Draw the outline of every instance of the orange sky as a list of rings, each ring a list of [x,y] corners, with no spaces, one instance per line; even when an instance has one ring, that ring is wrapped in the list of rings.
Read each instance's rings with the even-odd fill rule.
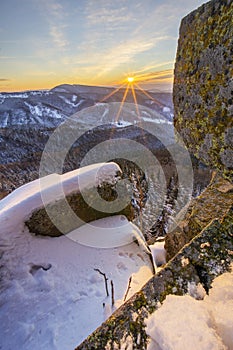
[[[174,7],[174,0],[120,0],[116,1],[110,0],[36,0],[32,1],[24,0],[1,0],[0,23],[0,91],[14,91],[34,89],[47,89],[63,83],[76,84],[117,86],[129,75],[135,76],[137,80],[144,88],[172,90],[172,79],[178,36],[179,25],[182,17],[203,3],[203,0],[177,0]]]

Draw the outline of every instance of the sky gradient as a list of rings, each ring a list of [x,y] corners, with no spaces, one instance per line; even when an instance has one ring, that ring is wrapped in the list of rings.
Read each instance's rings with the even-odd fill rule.
[[[179,27],[181,18],[207,1],[199,0],[72,0],[1,0],[0,5],[0,91],[14,91],[51,88],[62,83],[93,85],[106,85],[115,86],[122,83],[129,76],[135,76],[142,87],[150,89],[171,90],[173,70],[177,44]]]

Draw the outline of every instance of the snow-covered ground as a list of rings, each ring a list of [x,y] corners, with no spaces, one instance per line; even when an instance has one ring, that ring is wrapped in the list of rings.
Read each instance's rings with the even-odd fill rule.
[[[39,179],[20,188],[1,201],[0,219],[1,223],[0,242],[0,289],[1,293],[0,310],[0,349],[9,350],[15,349],[26,350],[32,350],[73,349],[93,331],[126,299],[142,287],[152,275],[152,266],[149,258],[143,249],[132,241],[133,232],[136,228],[129,223],[125,217],[118,216],[102,220],[102,226],[104,230],[122,227],[122,231],[129,239],[126,245],[109,249],[89,247],[78,243],[66,236],[56,237],[48,237],[36,236],[29,232],[23,222],[35,208],[42,206],[39,189]],[[72,192],[73,186],[77,186],[77,176],[83,177],[85,186],[89,186],[99,165],[94,165],[77,171],[62,175],[50,175],[43,189],[44,193],[51,193],[48,198],[53,199],[56,186],[56,179],[63,182],[65,192]],[[113,176],[118,166],[110,163],[108,171],[102,171],[103,178]],[[131,289],[126,297],[126,290],[131,276]],[[91,225],[96,228],[96,233],[101,232],[98,222]],[[105,276],[107,279],[108,297],[105,282]],[[86,227],[87,234],[90,227],[89,223]],[[84,226],[81,231],[85,232]]]
[[[148,350],[181,350],[185,349],[194,350],[233,350],[233,272],[223,274],[215,279],[210,290],[209,295],[205,295],[205,291],[199,286],[195,291],[191,285],[190,295],[180,296],[168,295],[161,307],[148,318],[146,330],[151,339]],[[196,300],[192,295],[201,300]]]
[[[24,350],[72,350],[103,322],[112,312],[137,291],[152,277],[152,266],[148,255],[142,245],[139,246],[132,241],[135,235],[140,235],[140,231],[123,216],[118,216],[102,219],[88,224],[66,236],[56,237],[48,237],[36,236],[29,232],[23,223],[33,210],[42,206],[40,181],[36,180],[18,189],[0,202],[0,220],[1,224],[0,239],[0,349],[5,350],[19,349]],[[201,286],[190,285],[190,295],[182,296],[169,295],[159,309],[148,318],[146,330],[151,339],[148,350],[197,350],[233,350],[233,273],[226,273],[215,280],[208,296]],[[63,175],[50,175],[42,183],[42,192],[47,195],[43,199],[50,201],[57,198],[56,188],[61,181],[65,194],[77,190],[77,184],[82,188],[97,185],[102,180],[112,181],[120,168],[114,163],[92,165]],[[79,235],[99,235],[101,240],[102,230],[110,234],[103,239],[111,241],[111,234],[114,230],[125,245],[120,246],[119,241],[116,247],[106,248],[93,247],[83,244],[77,243]],[[163,242],[159,242],[150,247],[157,267],[165,262]]]

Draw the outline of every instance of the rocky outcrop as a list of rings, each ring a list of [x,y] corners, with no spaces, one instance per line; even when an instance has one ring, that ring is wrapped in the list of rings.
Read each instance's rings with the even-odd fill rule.
[[[183,138],[190,152],[207,164],[214,168],[230,181],[225,180],[216,174],[209,187],[196,199],[192,201],[184,219],[179,224],[175,231],[169,233],[166,237],[165,247],[167,251],[167,258],[170,259],[214,218],[221,218],[229,209],[233,202],[233,150],[232,146],[233,108],[232,100],[233,86],[232,76],[233,72],[233,63],[232,59],[233,47],[233,28],[232,24],[233,8],[233,1],[225,1],[213,0],[190,14],[182,20],[175,68],[175,74],[173,96],[175,112],[174,122],[176,127]]]
[[[217,0],[213,0],[204,5],[184,18],[181,23],[179,40],[174,75],[174,84],[173,97],[175,113],[174,123],[176,128],[182,136],[184,141],[191,152],[205,163],[220,171],[222,174],[232,181],[233,171],[233,60],[233,2],[230,0],[223,1]]]
[[[233,184],[223,178],[219,175],[215,173],[209,186],[197,198],[193,199],[189,206],[184,218],[180,221],[178,221],[178,226],[174,231],[167,234],[165,240],[165,246],[167,257],[167,261],[176,255],[178,251],[202,230],[215,218],[221,220],[230,209],[233,203]]]
[[[181,252],[172,260],[156,275],[137,293],[111,316],[105,323],[76,348],[75,350],[126,349],[126,344],[130,344],[129,349],[143,350],[147,348],[148,337],[145,331],[145,319],[159,307],[168,294],[184,295],[189,291],[191,285],[195,295],[195,286],[201,284],[207,293],[214,278],[223,272],[228,271],[233,260],[233,208],[232,208],[223,219],[221,223],[217,220],[213,220],[199,235],[195,237],[189,245],[185,246]]]

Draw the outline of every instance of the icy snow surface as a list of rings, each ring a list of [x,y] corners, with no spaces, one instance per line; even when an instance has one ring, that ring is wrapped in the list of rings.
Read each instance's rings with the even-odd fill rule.
[[[152,275],[150,261],[148,255],[134,242],[121,247],[108,249],[94,248],[77,243],[65,236],[55,238],[36,236],[29,232],[23,223],[33,210],[41,206],[40,183],[36,180],[18,189],[0,202],[0,219],[1,223],[0,240],[0,290],[1,294],[0,311],[0,349],[9,350],[15,349],[26,350],[68,350],[73,349],[103,322],[123,301],[127,288],[130,276],[132,276],[130,295],[139,290]],[[93,179],[100,181],[96,176],[98,168],[103,170],[97,173],[102,178],[114,176],[118,168],[113,162],[108,165],[95,164],[64,175],[49,175],[42,190],[49,194],[48,199],[53,200],[56,195],[57,182],[62,181],[64,191],[69,193],[77,187],[77,177],[83,177],[82,185],[89,186],[93,185]],[[124,234],[132,237],[133,228],[124,216],[115,216],[102,222],[104,228],[126,224],[127,230],[124,226]],[[112,279],[114,287],[115,303],[112,307],[110,283]],[[106,274],[110,297],[106,296],[104,277],[99,271]],[[99,222],[91,224],[97,227]]]
[[[148,350],[181,350],[185,349],[194,350],[198,349],[201,350],[233,350],[233,272],[223,274],[215,279],[208,295],[205,296],[204,300],[196,300],[189,295],[181,296],[169,295],[166,299],[161,307],[148,318],[146,330],[151,339]],[[199,294],[202,295],[202,291],[199,290]]]

